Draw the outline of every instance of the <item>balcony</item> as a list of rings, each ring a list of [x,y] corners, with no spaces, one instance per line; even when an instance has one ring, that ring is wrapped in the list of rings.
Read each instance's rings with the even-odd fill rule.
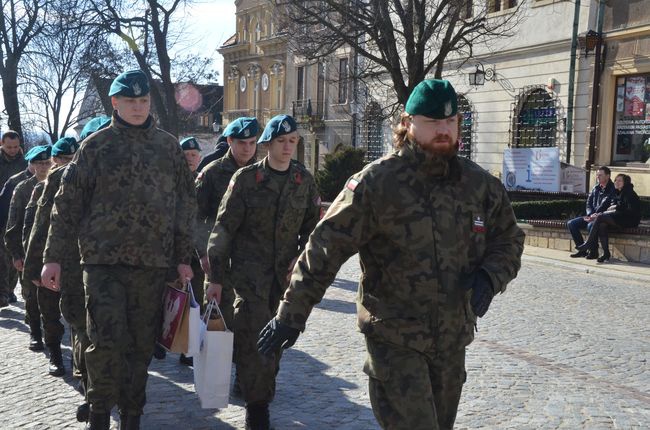
[[[309,124],[310,129],[321,128],[324,126],[324,103],[321,101],[312,102],[311,98],[302,100],[296,100],[292,102],[292,114],[298,123]]]

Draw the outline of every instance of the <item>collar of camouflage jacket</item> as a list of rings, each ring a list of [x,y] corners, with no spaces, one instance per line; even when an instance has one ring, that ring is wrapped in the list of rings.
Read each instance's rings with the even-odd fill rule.
[[[268,164],[268,157],[266,157],[257,165],[256,176],[256,183],[265,183],[269,181],[270,177],[270,167]],[[298,185],[302,184],[303,178],[303,174],[300,168],[298,163],[291,161],[289,168],[289,182]]]
[[[111,126],[116,133],[120,134],[143,133],[148,137],[152,137],[154,135],[156,128],[156,122],[152,116],[150,115],[144,124],[140,126],[134,126],[127,123],[122,119],[118,117],[117,113],[118,112],[114,111],[112,117]]]
[[[225,161],[222,165],[223,168],[228,171],[235,172],[240,168],[235,159],[230,148],[229,148],[224,156]],[[248,162],[246,165],[247,166],[257,163],[255,154]]]

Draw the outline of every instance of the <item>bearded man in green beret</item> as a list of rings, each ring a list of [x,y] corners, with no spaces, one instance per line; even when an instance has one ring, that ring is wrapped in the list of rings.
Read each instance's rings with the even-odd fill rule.
[[[365,335],[368,354],[363,370],[369,377],[369,393],[374,415],[383,429],[452,429],[465,377],[465,349],[473,339],[477,317],[484,317],[494,295],[503,291],[519,270],[524,234],[518,227],[505,189],[497,179],[471,161],[458,157],[460,116],[457,111],[457,96],[450,83],[443,80],[426,80],[417,85],[409,98],[394,137],[395,152],[372,163],[351,177],[311,236],[294,269],[289,286],[275,316],[262,331],[258,345],[260,352],[268,354],[294,344],[312,309],[321,299],[343,263],[358,251],[362,270],[357,304],[359,329]]]
[[[182,282],[188,282],[193,276],[190,264],[196,203],[192,176],[176,138],[157,127],[150,113],[149,81],[141,70],[124,72],[113,81],[109,93],[114,110],[111,125],[88,137],[64,172],[51,214],[49,234],[43,258],[42,287],[59,291],[61,284],[61,263],[71,255],[67,243],[70,237],[78,238],[86,297],[87,329],[90,345],[85,352],[88,380],[87,399],[90,405],[90,430],[107,430],[110,425],[110,411],[117,404],[120,414],[120,429],[138,430],[146,399],[147,370],[152,358],[155,341],[160,329],[162,313],[162,296],[169,269],[173,268]]]

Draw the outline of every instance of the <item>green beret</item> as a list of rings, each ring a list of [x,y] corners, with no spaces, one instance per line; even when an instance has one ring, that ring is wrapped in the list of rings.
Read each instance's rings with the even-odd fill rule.
[[[128,71],[121,74],[114,79],[110,87],[108,96],[121,96],[133,98],[147,95],[149,92],[149,84],[146,74],[141,70],[131,70],[133,71]]]
[[[256,136],[259,130],[259,123],[255,117],[240,117],[233,121],[228,124],[228,125],[221,136],[227,137],[231,137],[237,139],[246,139],[251,138]]]
[[[83,128],[79,138],[81,141],[85,139],[90,135],[97,131],[106,127],[111,123],[111,118],[107,116],[100,116],[95,118],[94,118],[87,122]]]
[[[71,155],[75,154],[79,147],[79,145],[74,137],[61,137],[52,147],[51,154],[54,158],[60,155]]]
[[[278,115],[270,119],[258,141],[257,144],[267,143],[277,137],[288,134],[297,130],[297,124],[294,118],[288,115]]]
[[[457,96],[453,87],[448,80],[430,79],[421,82],[414,88],[407,101],[405,107],[406,114],[415,115],[420,115],[435,119],[443,119],[448,118],[457,114]]]
[[[201,147],[198,141],[193,137],[187,137],[182,140],[181,139],[180,145],[183,151],[184,150],[196,150],[201,151]]]
[[[52,146],[48,145],[37,146],[30,149],[24,157],[26,161],[30,162],[41,161],[47,160],[51,158],[51,154]]]

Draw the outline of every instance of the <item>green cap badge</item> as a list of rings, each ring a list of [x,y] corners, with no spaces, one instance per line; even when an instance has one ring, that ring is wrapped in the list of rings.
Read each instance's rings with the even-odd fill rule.
[[[406,113],[413,115],[420,115],[435,119],[444,119],[456,115],[458,111],[457,104],[457,96],[453,87],[448,80],[430,79],[421,82],[414,88],[406,103],[405,108]]]

